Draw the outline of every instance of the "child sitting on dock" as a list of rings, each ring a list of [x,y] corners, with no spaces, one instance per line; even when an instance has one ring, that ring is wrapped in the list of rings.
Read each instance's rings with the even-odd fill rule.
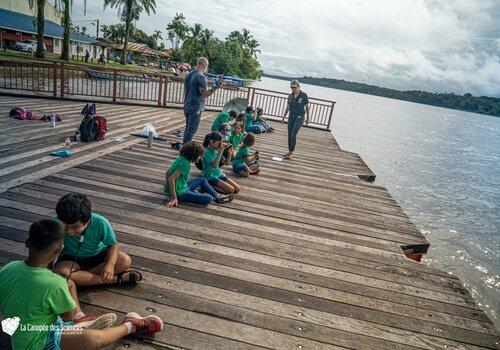
[[[233,153],[230,150],[228,158],[224,158],[223,153],[225,149],[231,147],[230,143],[224,142],[223,143],[221,134],[216,131],[206,135],[203,145],[205,148],[202,161],[203,165],[203,175],[208,181],[211,186],[215,189],[227,194],[238,193],[240,189],[237,183],[230,179],[221,171],[220,164],[221,159],[224,163],[224,165],[229,165],[231,161]]]
[[[54,219],[45,219],[33,223],[30,227],[26,246],[28,250],[28,257],[23,261],[13,261],[5,265],[0,271],[0,314],[6,318],[16,318],[19,322],[18,328],[11,336],[12,350],[37,349],[97,349],[108,345],[129,334],[138,333],[155,333],[163,330],[163,322],[158,316],[142,317],[134,313],[127,313],[120,326],[113,327],[117,314],[111,313],[97,317],[84,314],[79,305],[76,288],[73,281],[65,279],[54,273],[48,268],[63,249],[65,234],[64,224]]]
[[[224,125],[228,125],[234,121],[237,117],[238,115],[236,111],[232,109],[229,113],[225,112],[223,112],[219,113],[217,117],[214,120],[212,124],[211,129],[212,132],[216,132],[220,131],[221,126]]]
[[[143,276],[137,271],[127,271],[131,265],[131,257],[125,253],[119,250],[115,234],[108,220],[104,217],[91,211],[91,202],[84,194],[67,194],[60,199],[56,207],[57,218],[65,224],[66,232],[63,251],[56,261],[54,271],[73,280],[77,286],[89,286],[116,283],[120,284],[128,282],[133,283],[140,281]]]
[[[262,128],[258,125],[254,125],[255,119],[255,112],[252,106],[248,106],[246,109],[245,118],[245,132],[260,133],[263,131],[265,131],[263,127]]]
[[[229,137],[229,142],[232,147],[232,149],[236,151],[239,148],[243,141],[245,134],[243,131],[243,125],[240,123],[236,123],[233,125],[233,129]]]
[[[259,155],[259,151],[252,152],[250,148],[254,145],[255,139],[253,134],[248,133],[245,136],[242,144],[235,156],[233,162],[233,172],[240,176],[247,177],[252,174],[252,175],[256,175],[260,172]]]
[[[215,191],[204,177],[198,177],[188,181],[190,173],[191,164],[200,160],[204,152],[203,146],[194,140],[183,145],[180,151],[180,154],[172,164],[166,174],[164,189],[166,194],[170,196],[165,205],[169,207],[177,206],[178,203],[190,203],[204,205],[210,204],[215,200],[219,203],[224,203],[232,201],[234,197],[232,194],[228,195],[221,195]],[[196,191],[201,188],[203,193]]]
[[[262,116],[263,116],[263,109],[259,107],[258,106],[254,124],[254,125],[258,125],[262,127],[265,131],[269,132],[273,132],[274,131],[274,127],[273,129]]]

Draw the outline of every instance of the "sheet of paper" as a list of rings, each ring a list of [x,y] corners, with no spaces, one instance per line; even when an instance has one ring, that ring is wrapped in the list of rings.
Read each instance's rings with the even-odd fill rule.
[[[281,162],[283,159],[283,158],[275,156],[274,157],[273,155],[272,160]]]

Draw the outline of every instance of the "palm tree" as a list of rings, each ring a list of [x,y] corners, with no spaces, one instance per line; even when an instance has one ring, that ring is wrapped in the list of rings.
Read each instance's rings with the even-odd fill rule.
[[[241,36],[242,44],[244,48],[248,48],[248,45],[251,40],[253,40],[253,36],[251,35],[249,30],[245,28],[244,27],[241,31]]]
[[[214,45],[213,41],[214,41],[213,31],[211,31],[207,29],[203,29],[200,36],[199,44],[201,51],[202,55],[210,60],[213,56],[213,49]]]
[[[121,53],[121,58],[120,63],[125,64],[128,47],[128,44],[131,32],[133,20],[138,20],[140,13],[144,10],[148,15],[152,12],[155,13],[156,8],[156,4],[155,0],[104,0],[104,10],[107,7],[117,8],[121,17],[122,21],[125,22],[125,35],[124,40],[123,49]]]
[[[256,60],[257,58],[257,53],[261,54],[261,50],[260,49],[256,49],[261,45],[258,42],[258,41],[253,38],[247,44],[249,52],[253,55]]]
[[[104,38],[108,38],[111,34],[111,30],[110,26],[106,25],[101,25],[101,31],[102,35]]]
[[[189,28],[185,21],[185,16],[181,13],[176,13],[176,14],[172,21],[166,27],[168,39],[171,41],[173,49],[178,49],[178,45],[180,40],[184,41],[188,32]]]
[[[162,32],[159,30],[154,30],[154,32],[152,36],[154,40],[155,44],[155,48],[158,48],[158,41],[159,39],[163,40],[162,36]]]
[[[63,0],[64,6],[63,18],[62,19],[62,24],[64,28],[63,40],[63,44],[61,54],[61,59],[64,60],[69,61],[70,36],[71,27],[70,11],[70,7],[71,5],[70,0]]]
[[[36,4],[37,18],[36,22],[37,24],[37,47],[35,57],[43,59],[45,58],[44,39],[44,27],[45,23],[44,12],[46,0],[28,0],[29,6],[32,11]]]

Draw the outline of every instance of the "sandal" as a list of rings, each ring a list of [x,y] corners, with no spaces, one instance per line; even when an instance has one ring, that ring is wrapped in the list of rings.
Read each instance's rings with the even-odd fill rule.
[[[128,270],[130,271],[125,271],[116,275],[117,279],[117,284],[121,284],[128,283],[134,284],[142,280],[142,275],[140,272],[133,270]],[[123,279],[123,275],[125,274],[128,273],[129,275],[129,279],[128,281],[124,281]]]

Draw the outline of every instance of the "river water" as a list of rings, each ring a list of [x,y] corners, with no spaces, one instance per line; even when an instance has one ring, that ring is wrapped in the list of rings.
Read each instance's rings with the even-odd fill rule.
[[[385,186],[431,243],[429,251],[422,262],[457,275],[500,330],[500,204],[500,118],[334,89],[302,84],[301,89],[312,97],[336,100],[332,123],[332,132],[342,148],[360,154],[377,176],[376,183]],[[263,78],[252,86],[289,93],[288,81]]]

